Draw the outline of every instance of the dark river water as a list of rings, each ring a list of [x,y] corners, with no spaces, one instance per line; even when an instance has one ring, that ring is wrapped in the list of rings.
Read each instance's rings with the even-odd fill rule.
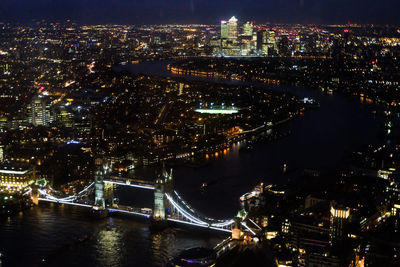
[[[341,162],[345,153],[370,143],[377,143],[379,139],[380,126],[372,114],[372,108],[361,104],[355,99],[339,95],[325,95],[316,91],[294,87],[261,85],[267,90],[290,92],[299,97],[313,97],[322,105],[319,109],[307,111],[305,115],[282,126],[293,131],[289,136],[271,143],[260,144],[254,150],[247,152],[239,152],[239,144],[235,145],[228,153],[215,159],[208,165],[200,168],[178,167],[174,169],[175,187],[183,198],[203,214],[220,219],[232,218],[237,210],[239,196],[250,190],[259,182],[274,183],[284,178],[282,174],[283,163],[293,170],[306,168],[324,170],[338,166]],[[169,229],[161,233],[150,233],[147,222],[135,218],[114,216],[101,220],[95,220],[89,217],[86,210],[80,208],[43,204],[0,222],[0,252],[6,255],[2,266],[39,266],[43,264],[50,266],[162,266],[174,255],[183,249],[198,246],[212,247],[227,236],[211,232],[202,232],[192,229]],[[168,62],[150,62],[120,67],[116,70],[126,69],[134,73],[143,73],[152,75],[171,76],[166,68]],[[152,196],[147,193],[121,191],[121,200],[136,200],[143,205],[152,206]],[[203,193],[200,189],[201,183],[210,181],[216,182]],[[138,170],[136,176],[154,176],[151,170]]]

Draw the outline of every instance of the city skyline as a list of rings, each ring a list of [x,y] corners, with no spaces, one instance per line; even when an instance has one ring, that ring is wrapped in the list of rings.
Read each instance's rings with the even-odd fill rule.
[[[195,0],[158,1],[98,0],[96,6],[92,0],[50,1],[2,0],[0,11],[0,26],[0,267],[15,266],[219,266],[241,267],[350,266],[400,266],[400,26],[378,25],[373,21],[396,21],[392,2],[354,1],[304,0],[268,1],[201,1]],[[324,20],[330,24],[305,24]],[[136,26],[133,21],[148,24]]]
[[[196,23],[216,24],[224,18],[234,15],[242,20],[254,20],[260,23],[270,22],[275,23],[290,23],[331,24],[353,22],[351,23],[385,24],[400,25],[395,11],[400,7],[400,3],[392,0],[374,1],[362,1],[358,0],[348,1],[341,0],[337,1],[307,0],[271,1],[249,0],[245,5],[240,1],[213,1],[177,0],[173,2],[157,0],[153,1],[130,1],[118,0],[110,1],[102,0],[94,2],[90,0],[84,1],[73,0],[69,1],[47,0],[32,1],[28,0],[3,0],[0,4],[0,16],[2,22],[8,22],[29,23],[32,19],[37,20],[64,21],[69,19],[76,22],[93,24],[102,23],[141,24]]]

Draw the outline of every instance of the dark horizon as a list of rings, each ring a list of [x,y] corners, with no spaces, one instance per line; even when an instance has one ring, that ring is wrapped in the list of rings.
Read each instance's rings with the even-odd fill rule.
[[[103,0],[72,0],[68,1],[52,0],[2,0],[0,4],[0,17],[2,22],[28,23],[33,20],[62,21],[69,20],[84,24],[173,24],[177,23],[194,24],[217,24],[220,20],[227,19],[234,15],[241,21],[253,20],[259,23],[269,22],[273,23],[304,24],[344,24],[349,22],[363,24],[400,25],[397,12],[400,7],[400,3],[390,0],[375,1],[371,0],[354,0],[350,1],[340,0],[289,0],[285,1],[257,0],[250,0],[245,2],[238,0],[227,1],[217,0],[213,1],[187,0],[157,0],[153,1]]]

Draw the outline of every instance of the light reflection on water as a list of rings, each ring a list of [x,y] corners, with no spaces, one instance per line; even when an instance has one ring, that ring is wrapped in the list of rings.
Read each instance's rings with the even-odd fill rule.
[[[156,262],[161,264],[161,263],[165,264],[168,257],[174,249],[174,245],[176,242],[175,232],[170,229],[168,229],[162,233],[153,234],[151,239],[151,246],[150,250],[155,261]]]
[[[123,262],[121,256],[126,253],[124,245],[122,239],[124,232],[118,228],[114,225],[113,218],[109,218],[109,223],[106,227],[99,232],[96,240],[95,249],[98,253],[98,259],[100,263],[101,261],[104,265],[111,266],[121,266]]]
[[[200,246],[213,247],[227,236],[211,232],[199,232],[188,229],[184,230],[171,228],[159,233],[152,233],[149,229],[147,221],[127,216],[96,219],[90,217],[88,210],[82,208],[51,204],[42,204],[17,215],[0,221],[0,252],[6,255],[3,267],[12,266],[154,266],[163,266],[172,257],[182,250],[187,248]]]

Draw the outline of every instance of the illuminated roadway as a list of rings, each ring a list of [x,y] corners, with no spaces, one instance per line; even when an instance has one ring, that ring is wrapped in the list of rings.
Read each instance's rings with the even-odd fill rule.
[[[185,202],[175,190],[174,192],[175,196],[171,196],[165,192],[165,196],[173,208],[170,215],[166,217],[166,220],[177,223],[215,230],[223,232],[230,233],[234,223],[234,219],[226,220],[216,220],[208,217],[202,216],[198,213]],[[82,199],[94,185],[94,182],[75,195],[61,198],[56,197],[50,189],[48,193],[46,190],[39,189],[40,196],[37,200],[44,202],[58,203],[68,205],[90,208],[96,208],[86,200]],[[116,205],[108,208],[108,212],[116,212],[144,217],[149,219],[152,215],[151,209],[143,209],[120,205]],[[103,181],[106,183],[111,183],[117,185],[134,187],[149,190],[154,190],[154,185],[150,184],[138,183],[137,180],[132,180],[123,182],[113,179]],[[244,225],[246,228],[251,229]]]

